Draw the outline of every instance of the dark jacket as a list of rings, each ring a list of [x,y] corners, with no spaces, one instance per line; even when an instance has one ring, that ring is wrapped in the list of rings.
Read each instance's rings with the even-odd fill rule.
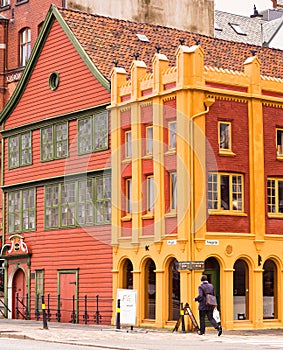
[[[206,305],[206,298],[205,293],[207,294],[211,294],[214,295],[214,289],[213,285],[207,282],[208,281],[203,281],[199,287],[198,288],[198,296],[194,300],[199,302],[198,310],[214,310],[212,309],[215,307]],[[203,289],[204,287],[204,290]],[[205,292],[204,291],[205,290]]]

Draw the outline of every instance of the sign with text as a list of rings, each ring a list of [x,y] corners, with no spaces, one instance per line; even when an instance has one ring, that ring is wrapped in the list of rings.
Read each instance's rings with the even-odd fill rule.
[[[219,244],[219,240],[206,240],[205,243],[208,247],[208,245],[211,246],[218,246]]]
[[[204,270],[204,261],[184,261],[182,262],[178,262],[178,270]]]
[[[137,294],[137,290],[125,289],[118,289],[117,292],[117,300],[120,299],[120,322],[121,324],[130,325],[135,325],[136,323],[136,314]]]

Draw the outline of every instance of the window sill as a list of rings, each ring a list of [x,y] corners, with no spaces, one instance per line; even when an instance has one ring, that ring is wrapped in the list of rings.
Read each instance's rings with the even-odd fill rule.
[[[173,212],[169,212],[165,214],[165,218],[172,218],[177,217],[177,215],[176,211],[171,211]]]
[[[12,7],[10,5],[6,5],[4,6],[0,6],[0,10],[3,11],[8,10]]]
[[[132,158],[126,158],[122,160],[122,164],[132,163],[130,162],[132,162]]]
[[[19,0],[21,1],[17,1],[15,5],[16,6],[21,5],[25,3],[28,3],[30,1],[28,0]]]
[[[144,159],[152,159],[153,157],[153,155],[151,154],[147,154],[142,157]]]
[[[277,154],[277,160],[279,161],[283,161],[283,154]]]
[[[233,157],[237,155],[233,152],[229,150],[219,150],[219,156],[228,156]]]
[[[127,214],[127,215],[121,218],[122,223],[123,222],[127,222],[132,220],[132,215],[131,214]]]
[[[148,213],[144,215],[141,217],[143,220],[153,219],[154,218],[154,214],[152,213]]]
[[[176,153],[176,149],[171,149],[173,150],[167,150],[169,151],[165,152],[165,155],[175,155]]]
[[[268,218],[279,219],[283,219],[283,213],[268,213]]]
[[[233,211],[223,210],[215,211],[217,210],[208,210],[209,215],[216,215],[233,216],[240,216],[244,217],[249,216],[246,213],[242,212]]]

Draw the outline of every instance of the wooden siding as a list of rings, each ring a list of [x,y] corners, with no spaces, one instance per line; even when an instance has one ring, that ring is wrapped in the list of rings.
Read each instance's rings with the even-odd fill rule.
[[[32,152],[33,164],[31,165],[8,170],[8,138],[4,140],[5,147],[4,160],[4,167],[6,170],[4,173],[4,185],[10,185],[27,181],[45,179],[77,173],[85,173],[91,170],[102,169],[110,167],[110,150],[101,151],[83,155],[78,155],[77,142],[77,120],[69,121],[69,157],[45,162],[40,162],[40,129],[32,131]]]
[[[56,20],[52,27],[43,49],[35,66],[31,77],[19,103],[15,108],[12,114],[7,120],[5,124],[5,129],[8,129],[46,119],[71,112],[88,108],[110,102],[110,94],[94,77]],[[49,87],[49,77],[51,73],[57,71],[60,75],[60,83],[57,90],[51,91]]]

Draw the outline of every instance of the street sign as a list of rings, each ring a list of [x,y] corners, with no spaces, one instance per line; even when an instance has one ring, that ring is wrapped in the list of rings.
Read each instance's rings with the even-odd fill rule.
[[[204,261],[184,261],[182,262],[178,262],[178,270],[204,270]]]

